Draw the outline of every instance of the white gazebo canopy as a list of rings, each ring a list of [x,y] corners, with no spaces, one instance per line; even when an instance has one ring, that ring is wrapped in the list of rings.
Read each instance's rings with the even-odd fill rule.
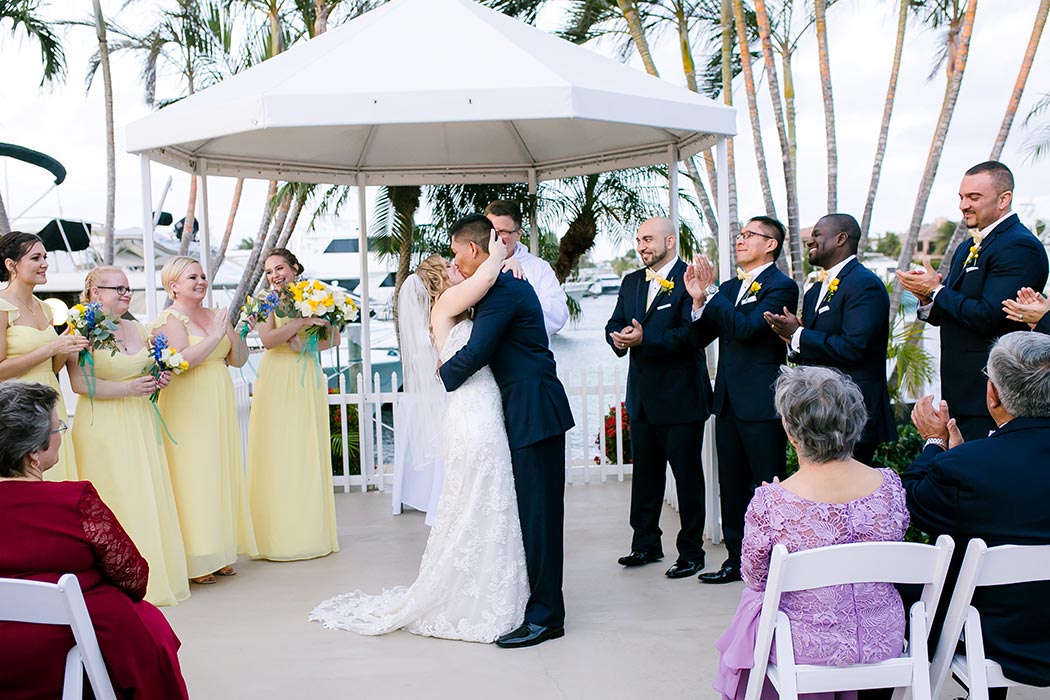
[[[735,134],[734,109],[649,75],[468,0],[395,0],[226,80],[127,126],[127,149],[152,159],[197,174],[355,185],[362,174],[370,185],[508,182],[550,179],[667,162],[670,146],[683,158],[714,145],[718,139]]]
[[[718,212],[728,211],[727,138],[735,134],[735,110],[566,41],[469,0],[394,0],[228,79],[128,125],[127,150],[141,156],[147,281],[156,278],[153,268],[150,161],[163,163],[202,177],[200,209],[203,267],[209,268],[210,242],[207,202],[207,175],[358,186],[361,252],[368,253],[364,186],[527,181],[534,194],[537,181],[661,163],[670,164],[669,216],[677,220],[677,161],[712,146],[717,146]],[[367,254],[361,254],[363,392],[371,392]],[[728,221],[719,220],[721,277],[729,273]],[[368,444],[362,444],[362,457],[370,460]]]

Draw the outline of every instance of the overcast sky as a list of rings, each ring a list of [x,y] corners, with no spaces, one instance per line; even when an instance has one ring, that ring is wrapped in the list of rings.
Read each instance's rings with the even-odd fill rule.
[[[58,199],[51,193],[27,215],[49,218],[61,210],[66,217],[103,221],[105,206],[105,129],[100,78],[87,93],[83,81],[87,60],[96,47],[91,29],[69,29],[65,40],[69,79],[53,89],[40,88],[40,59],[37,44],[0,26],[0,64],[5,78],[0,84],[0,140],[40,150],[60,160],[69,172]],[[897,3],[843,0],[829,10],[828,21],[839,158],[839,209],[860,217],[866,196],[895,39]],[[1000,124],[1030,34],[1038,0],[986,0],[979,6],[967,70],[926,216],[957,218],[957,189],[963,170],[987,157]],[[902,231],[908,226],[944,90],[944,71],[927,81],[938,35],[911,25],[905,45],[902,70],[872,230]],[[815,40],[808,38],[798,46],[795,78],[798,124],[799,194],[802,225],[810,225],[826,210],[826,173],[824,127]],[[1050,47],[1043,46],[1037,56],[1003,159],[1016,175],[1015,206],[1026,219],[1050,218],[1050,160],[1034,163],[1025,155],[1024,144],[1031,132],[1024,128],[1024,116],[1042,93],[1050,92]],[[125,125],[149,112],[143,102],[138,57],[117,55],[113,61],[117,150],[117,228],[135,227],[141,223],[138,158],[123,151]],[[740,217],[760,212],[762,205],[742,82],[733,97],[738,107],[736,154]],[[0,159],[0,183],[9,216],[18,216],[51,185],[47,172],[9,159]],[[780,217],[786,218],[778,141],[764,79],[761,84],[763,138]],[[254,234],[265,193],[265,183],[247,184],[234,240]],[[175,178],[165,208],[181,216],[187,198],[188,176],[155,164],[153,171],[155,199],[169,173]],[[670,35],[654,49],[662,78],[684,85],[675,41]],[[224,227],[233,180],[210,178],[211,218],[214,228]],[[122,2],[103,1],[103,8],[117,15]],[[140,3],[132,12],[147,12],[152,3]],[[547,15],[543,24],[556,25],[556,17]],[[599,44],[595,50],[610,53],[610,47]],[[70,4],[51,2],[53,10]]]

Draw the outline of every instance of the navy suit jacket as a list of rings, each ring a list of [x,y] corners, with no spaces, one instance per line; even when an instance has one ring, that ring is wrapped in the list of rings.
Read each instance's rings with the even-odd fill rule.
[[[490,366],[501,392],[509,444],[512,451],[564,433],[574,425],[571,410],[563,386],[557,376],[554,357],[549,348],[541,306],[534,290],[527,281],[515,279],[510,273],[502,273],[483,299],[476,304],[473,330],[468,343],[440,367],[440,376],[447,390],[454,391],[483,366]]]
[[[986,381],[981,371],[986,365],[991,346],[1000,336],[1010,332],[1029,329],[1026,324],[1008,320],[1002,310],[1003,299],[1015,299],[1018,289],[1027,286],[1041,292],[1048,278],[1048,260],[1044,247],[1014,214],[999,224],[983,240],[977,260],[967,268],[964,264],[971,246],[965,241],[956,251],[943,289],[937,293],[928,319],[930,323],[940,327],[941,351],[941,393],[955,416],[986,416],[985,393]]]
[[[1050,545],[1050,472],[1046,468],[1046,457],[1050,450],[1050,418],[1015,418],[987,438],[965,443],[947,451],[930,446],[901,475],[913,524],[934,538],[944,533],[952,536],[956,543],[949,583],[945,589],[950,592],[969,539],[980,537],[991,547],[1005,544]],[[986,654],[1000,663],[1007,678],[1035,685],[1050,685],[1050,582],[978,588],[972,604],[980,611]]]
[[[649,284],[645,279],[645,269],[639,270],[626,276],[621,284],[615,309],[606,327],[606,341],[612,346],[610,333],[631,325],[632,319],[637,319],[643,328],[642,345],[631,348],[626,397],[626,409],[630,418],[637,421],[643,414],[649,423],[667,425],[705,421],[711,413],[711,386],[704,352],[691,326],[692,299],[686,291],[683,279],[686,264],[678,259],[667,279],[675,284],[671,292],[659,291],[648,310],[646,304]],[[614,352],[621,357],[629,351],[613,347]]]
[[[801,321],[805,329],[801,334],[800,355],[797,360],[800,364],[836,368],[852,378],[864,395],[869,418],[859,442],[869,444],[897,440],[897,434],[887,386],[886,356],[889,333],[889,296],[885,286],[877,276],[854,259],[845,265],[838,275],[838,289],[827,302],[819,298],[822,285],[815,284],[805,293]]]
[[[754,281],[762,286],[749,302],[734,305],[743,281],[735,277],[721,284],[718,292],[708,300],[702,316],[694,323],[700,335],[700,344],[706,347],[716,336],[719,340],[718,366],[714,389],[714,413],[724,417],[731,410],[733,416],[744,421],[778,420],[774,399],[773,385],[786,358],[787,347],[783,340],[773,332],[763,318],[765,311],[782,314],[785,307],[794,312],[798,309],[799,287],[774,265],[770,265]]]

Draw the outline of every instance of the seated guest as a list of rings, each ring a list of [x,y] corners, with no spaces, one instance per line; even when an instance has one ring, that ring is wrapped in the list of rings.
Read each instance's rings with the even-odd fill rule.
[[[159,610],[143,599],[147,589],[148,566],[109,508],[102,502],[89,482],[45,482],[43,474],[57,463],[66,425],[57,417],[58,392],[41,384],[12,381],[0,383],[0,522],[4,531],[0,541],[0,577],[56,583],[65,572],[77,576],[115,692],[119,698],[177,700],[189,697],[177,658],[180,642]],[[0,694],[7,700],[60,696],[66,655],[75,642],[69,627],[0,621]]]
[[[948,533],[957,544],[945,591],[950,591],[969,540],[979,536],[989,545],[1050,545],[1050,475],[1045,464],[1050,448],[1050,336],[1022,331],[1001,336],[990,352],[987,369],[986,405],[998,428],[986,439],[964,443],[944,401],[935,409],[929,396],[919,401],[911,417],[927,443],[921,455],[902,475],[913,523],[932,537]],[[1029,685],[1050,686],[1050,582],[978,588],[971,604],[980,611],[986,655],[1001,664],[1005,677]],[[1005,689],[993,689],[991,698],[1006,698]]]
[[[784,368],[775,385],[775,403],[788,437],[798,453],[799,471],[784,481],[758,487],[745,515],[741,573],[746,586],[732,623],[716,644],[721,656],[714,687],[725,698],[740,700],[745,694],[749,670],[753,665],[755,642],[772,549],[782,543],[791,552],[854,542],[901,541],[909,523],[901,481],[891,469],[873,469],[851,457],[867,420],[864,398],[857,385],[834,369],[818,367]],[[900,655],[904,644],[905,616],[901,598],[891,583],[867,583],[784,593],[779,607],[790,619],[795,660],[802,664],[841,665],[877,662]],[[762,697],[775,699],[776,693],[767,681]]]

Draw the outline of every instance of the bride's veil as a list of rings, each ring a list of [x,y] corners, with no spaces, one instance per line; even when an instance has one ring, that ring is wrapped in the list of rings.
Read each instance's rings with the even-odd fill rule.
[[[442,455],[445,390],[437,374],[438,356],[433,344],[430,331],[430,298],[419,276],[413,273],[403,283],[398,296],[398,324],[404,385],[404,394],[399,408],[403,418],[402,429],[395,434],[405,438],[401,441],[405,448],[405,468],[419,468],[440,459]]]

